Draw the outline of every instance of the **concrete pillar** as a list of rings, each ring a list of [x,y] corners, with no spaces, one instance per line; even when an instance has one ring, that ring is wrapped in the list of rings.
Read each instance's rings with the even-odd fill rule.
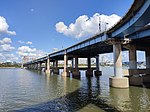
[[[91,68],[91,58],[89,56],[87,59],[87,65],[88,67],[86,73],[87,76],[93,76],[93,70]]]
[[[32,62],[32,71],[34,68],[34,64]]]
[[[72,61],[72,68],[74,68],[74,58],[70,61]]]
[[[41,71],[42,69],[41,65],[42,67],[42,62],[39,62],[38,65],[38,70]]]
[[[149,69],[150,71],[150,49],[147,49],[145,55],[146,53],[146,69]]]
[[[35,66],[35,70],[38,70],[38,63],[35,63],[34,66]]]
[[[58,61],[59,60],[55,60],[54,64],[53,73],[55,74],[59,74]]]
[[[121,44],[114,44],[113,47],[114,63],[114,76],[120,78],[124,77],[123,76],[122,69],[122,55],[121,48]]]
[[[97,76],[101,75],[101,71],[99,69],[99,55],[97,55],[96,58],[96,71],[94,72],[95,74],[95,76]]]
[[[62,76],[69,76],[68,65],[68,58],[67,54],[64,54],[64,70],[62,74]]]
[[[145,52],[146,58],[146,69],[144,73],[146,74],[142,76],[143,80],[142,79],[143,83],[148,83],[149,85],[150,81],[150,48],[147,48]]]
[[[130,85],[139,86],[143,85],[143,80],[141,76],[139,76],[139,70],[137,68],[137,61],[136,46],[134,45],[129,45],[129,83]]]
[[[47,59],[45,62],[45,71],[46,73],[47,65]]]
[[[47,61],[46,66],[46,74],[50,74],[50,58],[48,56],[46,63]]]
[[[122,67],[122,52],[121,45],[121,41],[117,41],[117,40],[113,42],[113,49],[114,63],[114,77],[112,77],[109,79],[109,83],[111,87],[122,88],[128,88],[129,87],[129,83],[128,78],[124,77],[123,78]]]
[[[80,76],[80,73],[78,67],[78,57],[76,55],[75,60],[75,68],[73,72],[72,73],[73,76]]]
[[[134,45],[130,45],[129,50],[129,74],[130,76],[135,75],[139,74],[138,73],[137,66],[137,61],[136,48]]]

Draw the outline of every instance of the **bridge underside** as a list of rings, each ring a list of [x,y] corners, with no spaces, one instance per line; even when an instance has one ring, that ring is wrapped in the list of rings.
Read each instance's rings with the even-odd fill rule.
[[[146,47],[147,48],[150,48],[150,37],[149,36],[147,37],[141,38],[133,40],[131,43],[132,44],[136,45],[137,50],[139,50],[144,51]]]
[[[99,54],[108,53],[113,52],[113,48],[112,45],[109,45],[104,42],[101,42],[93,45],[91,45],[87,47],[81,48],[83,49],[76,50],[72,52],[69,52],[68,55],[76,55],[81,58],[93,57]]]

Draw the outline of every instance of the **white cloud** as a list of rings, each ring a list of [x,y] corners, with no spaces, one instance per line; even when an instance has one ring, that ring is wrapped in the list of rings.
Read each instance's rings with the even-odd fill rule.
[[[103,15],[98,14],[100,13],[96,13],[91,17],[90,18],[86,15],[83,15],[78,17],[75,22],[76,23],[72,23],[68,26],[65,25],[64,22],[60,22],[56,23],[55,28],[56,26],[56,31],[60,33],[63,33],[64,35],[73,37],[78,38],[90,36],[95,34],[99,32],[99,19],[101,22],[100,21],[101,25],[101,31],[104,31],[106,28],[107,26],[107,29],[111,27],[122,18],[115,14],[109,15],[111,16]],[[107,25],[106,27],[106,23],[108,23]]]
[[[1,16],[0,17],[0,34],[4,34],[2,33],[12,35],[16,35],[16,32],[14,31],[10,31],[8,30],[9,26],[7,23],[5,18]]]
[[[36,48],[33,48],[33,49],[28,46],[22,46],[18,48],[18,51],[23,52],[30,53],[31,52],[35,52],[36,50]]]
[[[33,42],[29,41],[25,43],[31,45],[32,43]]]
[[[19,40],[18,43],[23,44],[26,42]]]
[[[34,59],[42,57],[46,55],[48,53],[41,51],[43,50],[38,50],[35,48],[31,48],[28,46],[22,46],[18,48],[17,54],[21,57],[22,57],[26,56],[31,59],[34,58]]]
[[[19,40],[18,43],[23,44],[31,45],[34,44],[30,41],[24,42],[26,41]]]
[[[11,62],[18,61],[19,59],[17,56],[11,53],[9,54],[5,53],[7,54],[3,53],[0,53],[0,62],[5,62],[9,60]]]
[[[4,38],[1,40],[0,39],[0,44],[8,44],[12,43],[11,38],[6,38],[8,37]]]
[[[15,47],[10,46],[12,45],[6,44],[2,44],[4,45],[0,45],[0,51],[3,52],[9,52],[15,49]]]
[[[55,52],[59,50],[58,48],[53,48],[52,50]]]

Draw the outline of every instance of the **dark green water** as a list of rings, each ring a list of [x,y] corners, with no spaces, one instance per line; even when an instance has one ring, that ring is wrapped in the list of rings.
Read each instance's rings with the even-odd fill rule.
[[[83,70],[81,73],[81,78],[77,78],[63,77],[60,75],[50,74],[52,75],[46,75],[41,72],[31,71],[23,69],[0,69],[0,112],[14,111],[21,112],[73,112],[77,111],[82,112],[121,112],[119,111],[126,112],[150,112],[150,89],[142,87],[131,87],[128,89],[120,89],[110,88],[108,83],[109,78],[113,73],[113,68],[108,67],[103,69],[102,67],[103,75],[99,77],[85,77],[85,73]]]

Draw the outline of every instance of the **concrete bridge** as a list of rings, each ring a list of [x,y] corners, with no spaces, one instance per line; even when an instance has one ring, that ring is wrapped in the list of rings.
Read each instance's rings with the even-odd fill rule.
[[[48,56],[37,59],[23,64],[23,66],[28,68],[31,69],[36,69],[41,70],[41,67],[42,63],[45,63],[45,71],[48,75],[52,71],[58,74],[59,72],[58,62],[59,60],[63,60],[64,61],[63,70],[62,76],[69,76],[69,70],[71,71],[73,76],[79,76],[80,74],[79,68],[78,65],[78,58],[87,58],[87,62],[86,75],[93,75],[93,70],[91,67],[91,58],[96,58],[96,70],[94,71],[95,75],[101,75],[101,71],[99,71],[99,54],[108,53],[113,52],[114,62],[114,76],[110,78],[110,86],[118,88],[128,88],[130,83],[130,85],[140,85],[144,82],[142,81],[150,82],[150,75],[146,75],[150,73],[150,28],[148,24],[150,23],[150,0],[135,0],[131,7],[124,17],[114,26],[107,31],[96,35],[81,42],[62,50],[52,53],[51,52]],[[129,77],[124,77],[122,70],[122,51],[123,51],[128,49],[129,53]],[[137,69],[137,61],[136,50],[141,50],[146,52],[146,69],[141,70]],[[68,60],[72,60],[72,65],[69,69],[68,64]],[[141,79],[140,74],[147,74],[142,77],[146,77],[147,78],[142,78]],[[50,66],[50,62],[53,62],[53,67]]]

